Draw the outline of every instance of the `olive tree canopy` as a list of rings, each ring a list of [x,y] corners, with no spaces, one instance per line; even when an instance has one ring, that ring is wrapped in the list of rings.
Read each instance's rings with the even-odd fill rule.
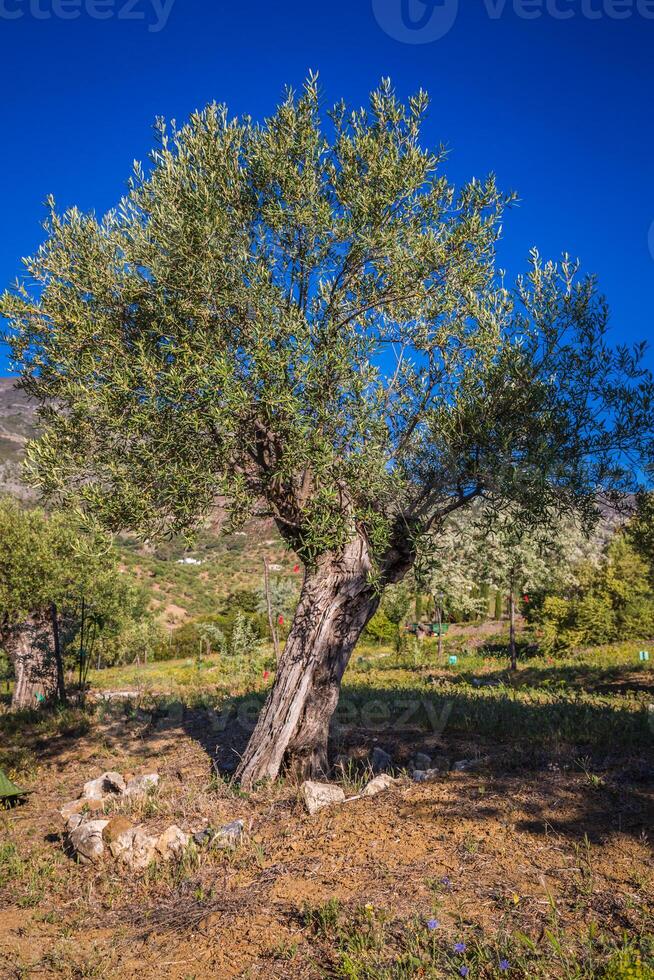
[[[30,451],[32,476],[48,496],[77,503],[108,528],[130,527],[147,536],[194,529],[221,496],[235,524],[253,512],[271,514],[285,539],[308,565],[302,595],[273,690],[240,766],[244,785],[275,775],[285,760],[307,773],[326,768],[327,728],[352,646],[376,608],[383,585],[401,578],[414,561],[416,536],[471,499],[512,500],[535,519],[549,507],[592,514],[598,489],[631,490],[652,416],[652,384],[640,365],[641,350],[610,350],[605,343],[608,311],[591,278],[578,280],[575,262],[545,263],[534,251],[525,277],[510,285],[496,269],[495,249],[512,196],[500,193],[492,176],[455,188],[442,173],[445,151],[422,147],[419,135],[429,100],[422,91],[402,104],[386,80],[371,94],[369,108],[352,112],[340,103],[323,120],[316,76],[309,77],[300,96],[291,92],[264,124],[230,117],[225,106],[210,105],[181,127],[157,125],[158,145],[147,168],[136,165],[126,196],[102,221],[73,209],[59,216],[51,205],[46,242],[27,264],[28,278],[2,301],[23,386],[43,405],[43,435]]]

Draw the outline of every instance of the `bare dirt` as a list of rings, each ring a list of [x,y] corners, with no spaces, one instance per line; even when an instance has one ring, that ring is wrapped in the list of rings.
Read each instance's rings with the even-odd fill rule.
[[[119,716],[97,724],[84,736],[33,736],[32,747],[39,759],[27,803],[0,815],[0,847],[14,846],[20,864],[0,880],[0,977],[87,976],[148,978],[317,977],[334,974],[330,950],[307,926],[306,912],[336,897],[347,908],[370,906],[401,922],[437,915],[444,932],[474,931],[487,936],[502,928],[523,933],[538,944],[556,916],[558,927],[573,937],[596,919],[611,934],[639,934],[650,914],[654,894],[652,853],[647,835],[654,813],[648,759],[634,758],[610,771],[594,774],[565,759],[518,772],[507,761],[507,746],[446,740],[427,746],[417,732],[415,747],[453,758],[470,756],[483,760],[474,772],[445,772],[432,783],[418,785],[405,777],[389,792],[326,809],[311,817],[305,812],[294,786],[285,784],[245,796],[214,775],[202,736],[202,715],[179,724],[148,725]],[[159,771],[161,791],[132,817],[158,832],[174,821],[187,832],[243,818],[248,834],[234,853],[201,851],[183,866],[119,875],[113,862],[86,868],[67,856],[59,806],[78,795],[84,782],[106,770],[137,773]]]

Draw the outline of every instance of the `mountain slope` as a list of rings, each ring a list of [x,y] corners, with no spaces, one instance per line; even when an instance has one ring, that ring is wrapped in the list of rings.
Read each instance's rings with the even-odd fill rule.
[[[0,492],[6,492],[25,499],[34,497],[34,493],[21,482],[20,475],[21,463],[26,443],[36,434],[36,408],[23,392],[14,387],[14,379],[0,378]]]

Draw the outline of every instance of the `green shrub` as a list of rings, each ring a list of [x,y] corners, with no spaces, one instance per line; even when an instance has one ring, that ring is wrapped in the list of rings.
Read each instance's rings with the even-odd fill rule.
[[[183,658],[195,658],[204,653],[224,651],[233,652],[235,645],[239,647],[239,653],[250,652],[258,646],[267,638],[267,621],[263,615],[249,612],[232,607],[228,613],[196,617],[174,630],[169,642],[158,647],[155,653],[155,659],[160,660]],[[245,651],[241,649],[250,643],[250,649]]]
[[[398,628],[397,624],[391,621],[381,608],[370,620],[365,629],[363,635],[365,639],[375,641],[381,643],[395,643],[398,635]]]

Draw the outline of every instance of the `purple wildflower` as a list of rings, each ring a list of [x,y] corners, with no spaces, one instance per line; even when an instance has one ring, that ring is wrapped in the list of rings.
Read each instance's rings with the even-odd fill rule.
[[[469,968],[465,966],[462,966],[459,971],[460,975],[463,977],[467,977],[469,973]]]
[[[448,876],[444,876],[443,878],[442,876],[441,883],[447,888],[451,888],[452,884],[451,880]]]
[[[460,942],[455,944],[453,948],[455,953],[461,954],[465,953],[466,949],[466,947],[465,943]]]
[[[431,931],[432,931],[438,928],[440,924],[438,920],[437,920],[433,918],[427,921],[427,928]]]
[[[499,969],[503,971],[510,969],[510,964],[508,960],[506,959],[502,959],[499,963]]]

